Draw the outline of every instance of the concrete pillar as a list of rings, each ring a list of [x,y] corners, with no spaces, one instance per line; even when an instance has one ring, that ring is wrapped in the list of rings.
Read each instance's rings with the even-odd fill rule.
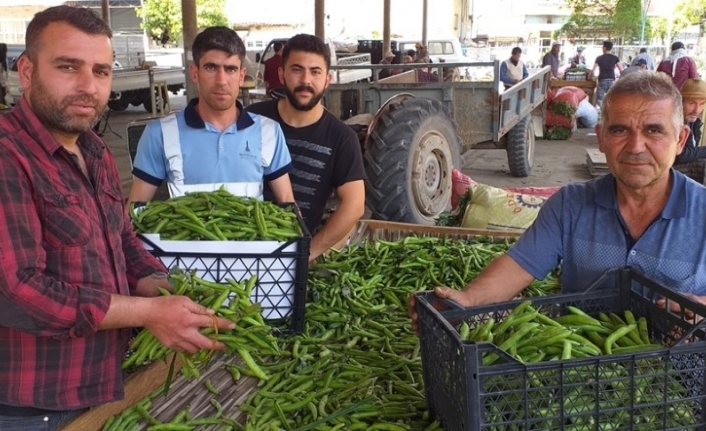
[[[109,0],[101,0],[101,6],[102,18],[107,25],[112,28],[111,21],[110,13]]]
[[[185,68],[185,83],[187,99],[188,100],[198,96],[198,90],[196,86],[191,80],[189,71],[189,67],[193,62],[191,48],[194,40],[198,32],[196,6],[195,0],[181,0],[182,8],[183,32],[183,41],[185,56],[184,62]]]
[[[391,37],[390,36],[391,6],[391,0],[384,0],[383,26],[383,47],[382,51],[383,56],[387,50],[391,49],[390,42]]]
[[[315,35],[324,40],[326,36],[325,33],[325,0],[315,0]]]

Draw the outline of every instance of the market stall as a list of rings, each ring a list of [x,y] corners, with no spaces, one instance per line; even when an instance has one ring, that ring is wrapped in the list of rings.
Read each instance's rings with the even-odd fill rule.
[[[480,430],[491,425],[493,429],[560,429],[562,423],[573,430],[608,423],[617,428],[643,423],[656,425],[648,429],[700,429],[704,424],[698,407],[706,400],[703,394],[703,326],[676,313],[661,313],[650,298],[658,295],[695,311],[697,316],[706,315],[706,309],[628,270],[609,273],[599,286],[581,294],[561,295],[556,273],[524,290],[517,301],[476,308],[435,307],[429,294],[419,298],[420,334],[412,332],[406,306],[409,296],[442,284],[459,290],[515,241],[519,233],[422,226],[374,221],[360,221],[347,246],[320,259],[308,273],[306,314],[300,331],[289,331],[267,321],[269,343],[244,341],[234,349],[176,373],[171,384],[163,371],[148,378],[159,386],[168,383],[169,391],[142,388],[121,406],[122,411],[71,429],[136,430],[344,430]],[[239,348],[249,351],[250,360],[233,354]],[[80,424],[93,411],[74,421]]]

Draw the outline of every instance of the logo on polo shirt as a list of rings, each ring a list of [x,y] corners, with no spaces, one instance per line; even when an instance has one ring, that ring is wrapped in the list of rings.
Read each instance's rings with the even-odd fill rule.
[[[242,158],[256,158],[256,155],[252,154],[252,153],[249,147],[249,141],[246,140],[246,145],[245,150],[244,152],[240,152],[239,155]]]

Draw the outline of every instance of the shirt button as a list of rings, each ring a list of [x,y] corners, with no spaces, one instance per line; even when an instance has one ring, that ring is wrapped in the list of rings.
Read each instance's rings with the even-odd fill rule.
[[[635,250],[631,250],[630,253],[631,256],[635,256],[636,255],[636,251]]]

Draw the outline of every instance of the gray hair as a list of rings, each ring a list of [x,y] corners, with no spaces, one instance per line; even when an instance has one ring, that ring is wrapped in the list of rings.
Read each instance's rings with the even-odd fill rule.
[[[679,91],[673,83],[670,76],[663,73],[646,70],[639,70],[623,77],[617,80],[615,84],[610,88],[605,97],[602,104],[600,123],[601,123],[601,132],[608,119],[608,109],[615,98],[622,96],[633,95],[637,95],[653,101],[657,100],[670,99],[673,103],[672,122],[678,137],[684,123],[682,101],[682,97]]]

